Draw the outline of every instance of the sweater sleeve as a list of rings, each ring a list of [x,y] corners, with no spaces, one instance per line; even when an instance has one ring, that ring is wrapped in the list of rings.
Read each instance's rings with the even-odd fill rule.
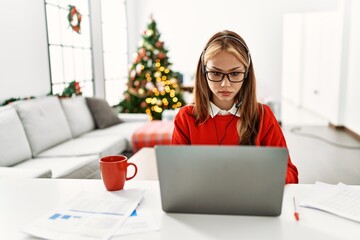
[[[277,121],[274,115],[269,107],[263,104],[263,115],[259,134],[259,138],[257,142],[258,145],[262,146],[287,147],[286,141],[280,126]],[[287,184],[294,183],[298,183],[298,171],[295,165],[293,164],[289,154],[288,158],[288,162],[286,178],[285,183]]]
[[[173,131],[171,144],[174,145],[187,145],[191,144],[190,141],[190,132],[188,122],[187,120],[189,108],[188,106],[183,106],[179,111],[176,116],[174,120],[174,129]]]

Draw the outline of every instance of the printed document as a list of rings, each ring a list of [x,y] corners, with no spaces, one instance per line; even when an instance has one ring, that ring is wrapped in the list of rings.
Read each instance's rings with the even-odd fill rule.
[[[360,222],[360,190],[344,184],[340,183],[336,185],[332,185],[319,182],[315,183],[315,189],[314,194],[308,199],[300,203],[300,206],[323,210],[324,211],[355,221]]]
[[[118,239],[122,239],[122,236],[131,234],[147,232],[160,230],[159,224],[157,222],[154,217],[150,208],[141,202],[137,208],[120,228],[119,228],[111,239],[113,240]]]
[[[97,193],[83,192],[79,194],[64,205],[54,210],[27,226],[22,230],[26,233],[37,237],[56,240],[69,239],[85,240],[102,239],[109,239],[129,217],[134,211],[140,202],[143,196],[144,190],[136,189],[129,189],[120,191]]]

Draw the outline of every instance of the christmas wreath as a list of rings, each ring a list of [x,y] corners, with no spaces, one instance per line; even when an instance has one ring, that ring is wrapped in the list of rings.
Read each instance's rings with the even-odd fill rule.
[[[81,26],[80,28],[82,17],[82,16],[77,10],[75,6],[71,5],[69,5],[69,12],[67,18],[69,22],[69,26],[76,32],[79,34],[80,34]]]

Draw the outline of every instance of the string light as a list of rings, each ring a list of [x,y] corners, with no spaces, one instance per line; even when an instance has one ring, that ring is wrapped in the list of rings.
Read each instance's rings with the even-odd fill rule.
[[[154,106],[154,111],[158,113],[160,113],[164,110],[162,108],[158,106]]]
[[[162,101],[164,105],[168,105],[168,100],[165,98],[163,98]]]
[[[153,105],[155,105],[157,101],[157,98],[153,97],[155,98],[152,98],[151,103]]]

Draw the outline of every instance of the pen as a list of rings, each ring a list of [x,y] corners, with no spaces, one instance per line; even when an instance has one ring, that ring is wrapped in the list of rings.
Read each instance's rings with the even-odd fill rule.
[[[297,211],[296,206],[295,197],[293,197],[294,211],[294,216],[296,221],[299,221],[299,213]]]

